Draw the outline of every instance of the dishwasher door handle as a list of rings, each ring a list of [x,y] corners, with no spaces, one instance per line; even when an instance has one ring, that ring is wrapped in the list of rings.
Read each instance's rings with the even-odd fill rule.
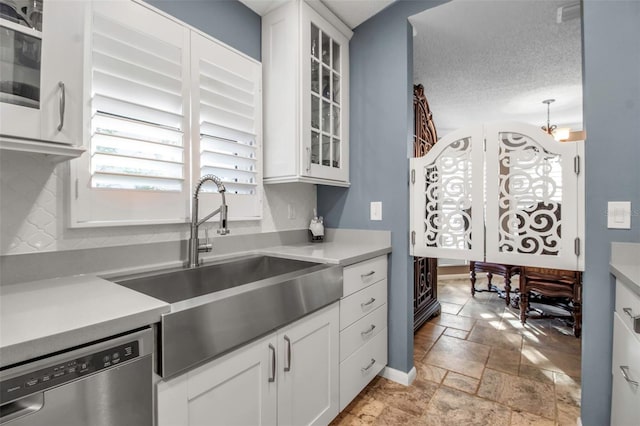
[[[2,414],[0,417],[0,425],[37,412],[44,407],[44,393],[42,393],[31,395],[4,405],[2,407]]]

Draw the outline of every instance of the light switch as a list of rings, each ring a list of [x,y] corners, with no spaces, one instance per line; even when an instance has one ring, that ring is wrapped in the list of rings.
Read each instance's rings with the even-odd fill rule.
[[[608,202],[607,219],[607,225],[609,229],[631,229],[631,202]]]
[[[370,205],[370,220],[381,221],[382,219],[382,202],[377,201],[379,202],[371,202]]]

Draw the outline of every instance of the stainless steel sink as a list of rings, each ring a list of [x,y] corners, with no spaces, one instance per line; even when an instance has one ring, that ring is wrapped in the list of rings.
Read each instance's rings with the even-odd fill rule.
[[[342,270],[340,266],[257,255],[205,265],[191,269],[177,269],[110,278],[113,282],[167,302],[171,304],[171,312],[163,315],[159,332],[158,374],[168,377],[216,356],[220,355],[296,320],[339,299],[342,295]]]

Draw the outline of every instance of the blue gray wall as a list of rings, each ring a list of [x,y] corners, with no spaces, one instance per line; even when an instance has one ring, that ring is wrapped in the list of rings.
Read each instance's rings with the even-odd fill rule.
[[[587,132],[586,152],[586,270],[583,281],[584,303],[582,354],[582,422],[584,426],[598,426],[610,423],[612,315],[614,307],[614,281],[608,270],[611,241],[640,242],[640,1],[605,1],[585,0],[584,5],[583,27],[584,47],[584,119]],[[607,201],[632,201],[632,230],[607,230]]]
[[[148,3],[219,40],[257,60],[261,61],[261,17],[237,0],[147,0]]]
[[[399,1],[356,28],[350,43],[350,189],[318,186],[317,202],[319,211],[325,218],[326,225],[330,227],[387,230],[392,230],[392,252],[389,265],[389,366],[407,373],[413,366],[413,284],[412,261],[408,254],[409,211],[408,154],[412,141],[412,69],[412,33],[407,17],[445,2],[411,1]],[[369,205],[370,201],[383,201],[383,221],[369,221]]]

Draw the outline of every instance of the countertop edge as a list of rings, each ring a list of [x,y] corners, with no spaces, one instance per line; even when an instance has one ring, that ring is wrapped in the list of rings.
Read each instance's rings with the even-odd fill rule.
[[[635,293],[640,296],[640,282],[629,275],[624,270],[626,265],[617,265],[612,262],[609,264],[610,268],[610,272],[622,283],[628,288]]]

